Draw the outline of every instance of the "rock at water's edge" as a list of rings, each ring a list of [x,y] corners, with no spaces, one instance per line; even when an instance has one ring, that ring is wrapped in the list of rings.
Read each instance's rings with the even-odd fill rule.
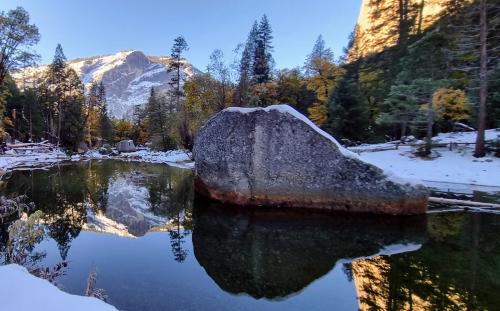
[[[136,148],[132,140],[122,140],[117,144],[117,148],[118,152],[135,152],[136,150]]]
[[[428,191],[424,186],[395,178],[381,169],[362,161],[354,154],[340,146],[334,138],[318,128],[308,119],[287,105],[277,105],[264,108],[228,108],[211,118],[199,131],[196,137],[193,151],[196,175],[196,191],[219,202],[244,205],[296,207],[400,215],[421,214],[426,212],[428,200]]]
[[[88,151],[89,149],[89,148],[86,142],[82,141],[77,145],[77,153],[84,153]]]

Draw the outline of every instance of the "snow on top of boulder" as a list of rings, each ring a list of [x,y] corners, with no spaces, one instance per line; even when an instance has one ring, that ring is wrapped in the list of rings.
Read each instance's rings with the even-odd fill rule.
[[[73,295],[64,292],[46,280],[33,276],[22,266],[12,264],[10,265],[0,266],[0,280],[1,306],[2,310],[32,311],[33,310],[47,310],[56,311],[60,310],[85,311],[89,310],[98,311],[117,310],[116,308],[96,298]]]
[[[359,159],[358,158],[357,154],[354,153],[341,146],[335,138],[321,129],[305,116],[290,106],[285,104],[280,104],[278,105],[272,105],[265,108],[258,107],[254,108],[230,107],[225,109],[225,111],[232,112],[246,113],[250,113],[255,111],[262,110],[268,112],[272,111],[276,111],[289,114],[305,123],[309,126],[315,131],[335,144],[343,155],[347,157]]]
[[[246,114],[258,111],[266,111],[264,112],[276,111],[288,114],[300,120],[305,123],[318,133],[332,142],[336,145],[341,154],[349,158],[356,159],[373,166],[374,165],[363,160],[355,153],[345,148],[332,136],[321,129],[305,116],[290,106],[285,104],[280,104],[276,105],[272,105],[264,108],[262,107],[249,108],[243,107],[230,107],[223,110],[227,112],[234,112]],[[423,185],[423,184],[420,180],[404,178],[399,176],[392,171],[378,167],[378,168],[382,170],[387,179],[397,184],[406,184],[414,186]]]

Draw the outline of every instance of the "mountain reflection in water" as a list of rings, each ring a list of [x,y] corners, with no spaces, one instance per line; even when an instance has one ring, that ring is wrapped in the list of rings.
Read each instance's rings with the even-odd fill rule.
[[[26,194],[43,213],[44,237],[28,247],[34,252],[47,253],[39,258],[41,265],[51,266],[64,259],[69,262],[67,273],[57,281],[64,290],[74,294],[83,294],[89,271],[98,270],[97,286],[105,289],[111,303],[121,310],[428,310],[498,310],[500,286],[500,215],[462,212],[435,214],[420,217],[398,218],[361,215],[331,214],[278,210],[244,209],[218,205],[194,198],[192,172],[164,165],[110,161],[88,161],[57,166],[47,170],[19,171],[6,175],[0,185],[1,195]],[[9,234],[0,228],[0,264],[5,263],[4,252]]]

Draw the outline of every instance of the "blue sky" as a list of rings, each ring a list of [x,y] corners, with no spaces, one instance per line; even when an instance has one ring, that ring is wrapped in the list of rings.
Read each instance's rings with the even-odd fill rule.
[[[254,20],[259,19],[264,14],[268,14],[274,33],[274,57],[278,68],[301,66],[319,34],[322,34],[327,44],[338,56],[347,42],[347,38],[356,23],[362,0],[182,0],[176,1],[163,0],[0,0],[0,10],[8,10],[20,5],[29,12],[33,22],[39,27],[42,38],[36,49],[42,55],[42,64],[51,61],[57,43],[61,43],[68,59],[104,54],[114,53],[121,50],[134,49],[140,50],[149,55],[168,55],[174,38],[178,35],[184,35],[191,49],[186,53],[186,58],[201,70],[205,69],[211,52],[218,48],[222,50],[229,61],[233,59],[232,52],[238,43],[244,42]]]

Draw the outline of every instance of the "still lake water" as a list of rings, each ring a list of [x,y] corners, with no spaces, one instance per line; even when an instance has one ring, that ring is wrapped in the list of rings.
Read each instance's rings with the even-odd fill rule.
[[[121,310],[426,310],[500,310],[500,215],[468,212],[437,213],[421,217],[381,217],[357,215],[300,213],[288,211],[251,211],[215,205],[194,198],[191,171],[162,165],[113,161],[109,160],[63,164],[47,170],[18,171],[4,177],[0,190],[2,195],[26,194],[42,213],[45,232],[43,240],[34,247],[33,252],[46,252],[37,264],[50,267],[63,260],[69,262],[66,274],[57,280],[59,286],[68,293],[83,294],[90,271],[97,271],[97,287],[105,289],[109,302]],[[499,196],[478,193],[478,196],[497,201]],[[8,238],[4,229],[0,236],[0,247]]]

